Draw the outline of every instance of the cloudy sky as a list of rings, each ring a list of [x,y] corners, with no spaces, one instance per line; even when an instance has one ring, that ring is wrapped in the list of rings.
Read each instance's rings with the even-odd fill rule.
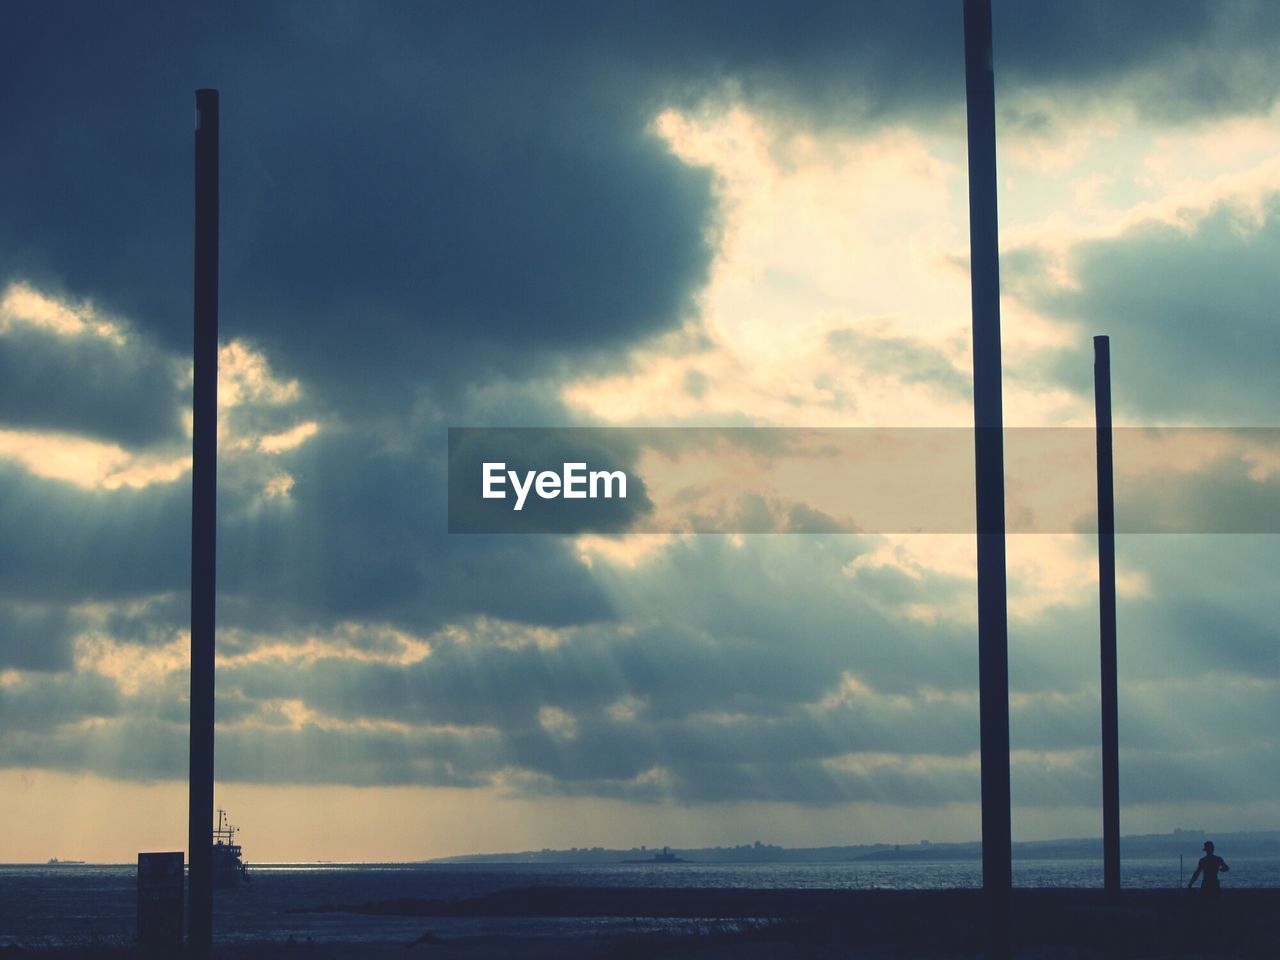
[[[279,3],[218,6],[9,3],[0,50],[0,816],[0,860],[131,859],[137,850],[180,848],[185,835],[190,449],[192,91],[222,90],[222,166],[217,799],[243,828],[247,859],[408,859],[477,851],[549,847],[957,840],[979,836],[974,541],[965,535],[451,535],[446,532],[447,428],[462,426],[962,427],[972,422],[962,26],[960,2],[704,3]],[[1117,423],[1135,426],[1277,427],[1280,339],[1280,7],[1266,2],[995,3],[1006,423],[1075,427],[1092,422],[1091,335],[1111,334]],[[1250,433],[1120,478],[1121,515],[1194,514],[1193,533],[1125,535],[1118,543],[1123,831],[1273,828],[1280,819],[1278,452]],[[1069,533],[1010,539],[1013,828],[1017,839],[1100,834],[1095,541]]]

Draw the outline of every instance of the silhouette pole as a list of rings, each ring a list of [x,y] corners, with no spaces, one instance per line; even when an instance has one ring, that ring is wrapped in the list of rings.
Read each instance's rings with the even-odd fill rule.
[[[1120,855],[1118,729],[1117,637],[1115,569],[1115,534],[1110,359],[1108,336],[1094,336],[1095,361],[1094,366],[1095,394],[1100,611],[1100,631],[1104,880],[1105,891],[1115,895],[1120,890]]]
[[[995,113],[990,0],[965,0],[964,8],[974,389],[981,768],[981,801],[983,886],[987,917],[987,957],[1002,960],[1009,955],[1008,919],[1011,884],[1011,836],[1006,572],[1002,416]]]
[[[217,90],[204,89],[196,91],[195,177],[194,354],[190,700],[188,942],[197,952],[206,952],[212,940],[212,830],[214,777],[214,699],[216,518],[219,185],[219,99]]]

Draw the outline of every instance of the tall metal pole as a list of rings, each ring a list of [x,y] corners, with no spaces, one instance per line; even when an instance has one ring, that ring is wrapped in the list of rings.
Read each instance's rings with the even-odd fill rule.
[[[987,956],[994,959],[1009,956],[1008,924],[1011,883],[1011,833],[1005,532],[995,119],[990,0],[964,0],[974,384],[981,766],[983,885],[987,914]]]
[[[216,525],[217,397],[219,204],[219,99],[217,90],[196,91],[195,172],[194,366],[191,606],[191,688],[190,697],[188,943],[198,951],[207,949],[212,940],[212,860],[211,839],[214,780],[214,697]]]
[[[1100,613],[1100,631],[1104,877],[1105,890],[1112,895],[1120,890],[1120,854],[1118,730],[1117,639],[1115,567],[1115,536],[1110,361],[1109,340],[1108,336],[1094,336],[1095,362],[1094,367],[1096,428]]]

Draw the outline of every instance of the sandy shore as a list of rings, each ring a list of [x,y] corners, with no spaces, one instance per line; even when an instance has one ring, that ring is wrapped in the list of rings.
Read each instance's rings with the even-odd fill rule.
[[[506,891],[462,901],[404,900],[316,906],[327,914],[375,914],[422,918],[421,938],[391,943],[293,942],[282,941],[216,946],[211,956],[220,960],[291,957],[303,960],[346,960],[350,958],[423,957],[463,960],[639,960],[653,956],[699,960],[785,958],[798,960],[918,958],[922,960],[969,960],[983,956],[984,909],[979,891],[885,891],[544,888]],[[1160,957],[1280,959],[1280,890],[1227,890],[1216,903],[1185,891],[1124,891],[1116,901],[1097,890],[1014,890],[1009,931],[1017,960],[1155,960]],[[673,917],[749,921],[700,933],[622,933],[504,937],[484,935],[483,917]],[[128,945],[88,944],[80,947],[0,949],[0,960],[28,956],[51,959],[154,957]],[[447,937],[432,932],[432,917],[476,917],[476,935]]]

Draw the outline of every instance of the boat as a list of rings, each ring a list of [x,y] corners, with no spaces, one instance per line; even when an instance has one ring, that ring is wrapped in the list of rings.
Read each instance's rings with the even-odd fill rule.
[[[48,860],[46,864],[52,866],[71,865],[82,865],[87,862],[83,860],[61,860],[55,857]]]
[[[242,847],[234,841],[239,828],[232,826],[228,820],[225,809],[218,808],[218,826],[213,830],[212,843],[212,864],[213,886],[217,888],[233,888],[249,880],[246,867],[242,859]]]

